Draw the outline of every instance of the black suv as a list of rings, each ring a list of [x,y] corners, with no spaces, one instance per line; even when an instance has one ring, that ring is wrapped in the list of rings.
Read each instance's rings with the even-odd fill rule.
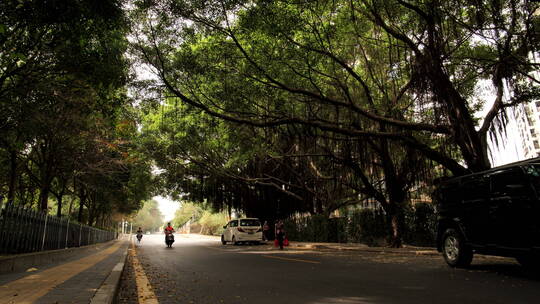
[[[535,158],[491,169],[486,171],[444,180],[437,185],[434,195],[438,216],[437,241],[437,249],[442,252],[447,263],[453,267],[466,267],[471,263],[474,253],[514,257],[523,265],[539,268],[540,262],[540,158]]]

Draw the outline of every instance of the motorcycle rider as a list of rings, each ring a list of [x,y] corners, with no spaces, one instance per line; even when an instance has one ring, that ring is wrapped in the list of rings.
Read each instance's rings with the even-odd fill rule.
[[[164,230],[165,236],[165,241],[167,245],[167,247],[172,247],[172,243],[170,244],[167,243],[167,237],[173,233],[175,232],[174,228],[172,227],[170,222],[168,223],[167,224],[167,228],[166,226]],[[174,238],[173,237],[172,242],[174,242]]]
[[[138,243],[140,243],[141,240],[143,236],[143,231],[141,227],[139,227],[137,231],[137,235],[136,235]]]

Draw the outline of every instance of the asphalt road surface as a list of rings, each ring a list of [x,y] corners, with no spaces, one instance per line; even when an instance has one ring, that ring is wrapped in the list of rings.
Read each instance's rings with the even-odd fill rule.
[[[511,259],[494,257],[476,257],[471,268],[466,270],[448,268],[440,256],[421,256],[391,253],[325,250],[299,250],[288,248],[282,252],[267,245],[223,245],[216,239],[194,236],[177,235],[173,248],[166,248],[163,235],[145,235],[140,246],[136,246],[136,255],[157,298],[160,303],[303,303],[307,304],[328,303],[484,303],[540,303],[540,277],[525,270]],[[130,293],[136,296],[131,278],[131,266],[124,276],[122,303],[137,303],[136,297],[125,296]]]

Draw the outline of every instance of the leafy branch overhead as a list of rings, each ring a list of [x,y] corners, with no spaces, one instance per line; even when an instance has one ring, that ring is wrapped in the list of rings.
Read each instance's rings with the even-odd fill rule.
[[[205,136],[221,136],[222,149],[200,150],[210,148],[208,138],[186,133],[182,143],[183,153],[166,166],[170,171],[191,176],[182,185],[172,182],[179,192],[195,194],[189,187],[215,199],[216,204],[264,213],[264,207],[253,207],[249,200],[266,201],[266,192],[286,195],[269,204],[284,214],[294,212],[330,212],[342,202],[357,204],[365,199],[376,200],[390,216],[395,241],[398,246],[401,208],[416,189],[429,187],[433,178],[445,174],[461,174],[490,168],[488,135],[498,138],[504,135],[507,108],[539,98],[535,72],[537,68],[533,54],[538,51],[537,4],[526,1],[481,2],[445,1],[365,1],[204,1],[163,1],[159,3],[140,2],[130,13],[137,22],[133,30],[133,54],[156,73],[156,87],[171,100],[165,100],[165,107],[177,109],[203,116],[212,125],[210,116],[221,122],[212,130],[205,122],[196,132],[215,131]],[[474,117],[484,104],[489,110],[481,121]],[[181,130],[186,130],[178,122],[181,118],[166,122]],[[231,163],[232,156],[239,153],[244,156]],[[239,184],[224,181],[237,180]],[[489,94],[482,91],[486,86]]]
[[[534,39],[535,5],[522,1],[508,1],[500,5],[487,2],[477,7],[434,2],[418,4],[401,1],[319,2],[301,3],[257,1],[251,5],[246,2],[211,1],[202,9],[193,1],[168,1],[137,12],[143,18],[135,33],[139,37],[136,49],[144,61],[153,66],[166,90],[187,103],[221,119],[258,127],[268,127],[296,124],[357,138],[387,138],[412,148],[457,174],[489,168],[487,132],[496,130],[506,107],[538,96],[537,88],[519,86],[524,81],[537,81],[532,73],[536,65],[529,54],[538,48]],[[485,80],[492,80],[493,99],[484,101],[492,105],[481,125],[476,125],[472,110],[477,102],[478,86]],[[431,143],[442,139],[459,150],[458,160],[443,142],[435,147]],[[388,126],[386,131],[375,129],[376,124]],[[504,85],[514,89],[504,93]],[[144,12],[156,17],[145,19]],[[467,169],[459,164],[464,159]]]
[[[88,224],[110,228],[118,216],[136,211],[152,192],[150,162],[138,150],[136,122],[137,114],[126,92],[129,63],[126,57],[128,23],[121,1],[56,1],[52,2],[7,0],[0,3],[0,132],[0,197],[9,203],[50,212],[52,208],[58,216],[66,215]]]

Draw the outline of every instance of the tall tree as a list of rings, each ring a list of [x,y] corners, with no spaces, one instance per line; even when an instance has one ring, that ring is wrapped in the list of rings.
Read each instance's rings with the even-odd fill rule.
[[[223,119],[258,126],[302,124],[346,135],[396,140],[411,147],[457,174],[489,168],[486,139],[488,133],[504,122],[504,108],[538,97],[537,87],[525,85],[525,80],[536,82],[531,72],[536,65],[530,55],[538,49],[534,26],[538,18],[534,13],[538,5],[527,1],[474,1],[464,6],[461,2],[439,1],[412,3],[401,1],[320,2],[258,1],[207,1],[203,9],[196,1],[167,1],[149,7],[146,1],[142,6],[152,17],[141,23],[138,48],[145,61],[153,66],[164,85],[183,101]],[[485,80],[491,80],[494,94],[491,110],[477,130],[472,111],[478,106],[478,86]],[[447,138],[460,150],[457,157],[440,146],[433,147],[425,138]],[[325,107],[337,108],[344,114],[338,119],[328,120],[320,109]],[[390,132],[371,129],[373,122],[396,127]],[[357,117],[357,121],[372,121],[363,125],[351,124],[350,115]],[[395,118],[388,108],[405,114]],[[468,168],[458,164],[463,158]],[[257,94],[269,96],[255,100]],[[504,91],[505,83],[510,90]]]
[[[0,195],[7,193],[9,202],[28,206],[38,204],[37,208],[46,211],[49,207],[49,197],[53,192],[57,199],[57,215],[62,213],[62,197],[67,194],[79,196],[79,219],[95,225],[103,225],[113,212],[130,213],[139,208],[151,193],[150,164],[137,154],[136,141],[137,135],[131,101],[126,95],[125,85],[128,77],[127,61],[124,57],[127,44],[128,23],[122,10],[123,1],[81,1],[65,0],[49,2],[37,1],[6,1],[0,2],[0,113],[3,118],[0,124],[0,156],[2,168]]]
[[[523,86],[523,79],[533,79],[529,72],[535,65],[528,56],[538,48],[534,33],[534,6],[523,1],[483,2],[476,6],[434,1],[415,3],[400,1],[325,2],[293,3],[286,1],[256,1],[244,6],[242,1],[208,1],[203,9],[194,1],[171,1],[150,8],[153,17],[142,31],[139,49],[146,62],[152,64],[164,85],[183,101],[216,117],[251,126],[268,127],[287,124],[305,125],[342,135],[365,139],[363,144],[371,147],[372,156],[364,159],[349,157],[346,162],[363,182],[362,189],[378,199],[389,214],[395,214],[412,183],[418,160],[415,151],[441,164],[455,174],[489,168],[487,134],[504,125],[504,108],[539,96],[535,87]],[[487,79],[492,80],[495,96],[491,110],[477,130],[473,112],[477,105],[478,85]],[[379,163],[385,187],[377,189],[367,177],[375,168],[361,164]],[[187,23],[177,32],[179,18],[189,18],[196,26]],[[510,88],[505,99],[503,87],[506,83]],[[398,212],[392,219],[393,225],[400,216]],[[458,164],[463,158],[468,168]]]

